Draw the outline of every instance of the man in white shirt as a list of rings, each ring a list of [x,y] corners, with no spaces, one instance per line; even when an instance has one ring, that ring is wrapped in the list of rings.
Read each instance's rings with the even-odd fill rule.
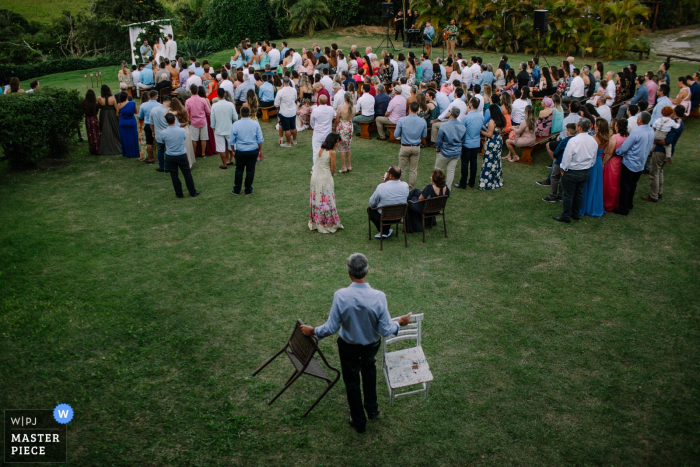
[[[222,162],[220,168],[224,169],[228,166],[233,164],[233,154],[228,143],[228,138],[230,134],[233,123],[238,120],[238,115],[234,104],[224,99],[226,90],[221,86],[217,92],[218,101],[212,105],[210,117],[211,125],[212,129],[214,129],[216,150],[219,154]]]
[[[607,105],[612,106],[615,101],[616,95],[615,74],[609,70],[606,74],[607,85],[605,89],[605,96],[607,100]]]
[[[280,63],[280,51],[276,49],[276,44],[272,42],[271,47],[268,51],[268,56],[270,61],[269,63],[272,70],[275,70]]]
[[[569,73],[572,74],[575,68],[574,64],[575,58],[572,56],[567,57],[567,59],[569,63],[570,70]]]
[[[333,91],[332,96],[333,94],[332,105],[333,109],[337,112],[338,108],[344,104],[344,91],[340,83],[334,82],[333,85]]]
[[[570,85],[569,90],[566,95],[561,102],[567,104],[577,99],[577,101],[585,95],[585,84],[582,77],[580,75],[580,71],[578,68],[574,68],[572,74],[573,78]],[[565,109],[566,112],[566,106]]]
[[[467,66],[465,66],[461,68],[461,82],[465,84],[468,88],[470,88],[472,81],[472,74],[471,69]],[[463,61],[463,63],[467,63],[465,62]]]
[[[197,87],[202,86],[202,81],[200,77],[195,74],[194,70],[189,70],[189,77],[186,84],[187,88],[189,89],[193,84],[197,86]]]
[[[229,79],[228,78],[228,72],[224,71],[222,74],[222,79],[219,85],[220,88],[223,89],[229,93],[232,99],[234,96],[234,87],[233,82]]]
[[[302,64],[302,59],[300,54],[296,52],[293,48],[289,48],[291,56],[292,54],[292,59],[288,67],[292,69],[297,72],[299,68]]]
[[[471,56],[471,68],[470,66],[471,73],[471,80],[468,84],[470,90],[478,79],[481,74],[481,66],[478,62],[478,58],[475,56]]]
[[[169,61],[174,61],[176,60],[177,50],[177,44],[173,39],[173,38],[172,34],[168,34],[167,39],[168,39],[166,45],[166,54]]]
[[[286,75],[283,79],[283,88],[279,89],[275,98],[275,107],[277,108],[279,117],[279,137],[282,138],[283,132],[286,138],[286,143],[279,146],[281,147],[290,147],[297,144],[296,139],[297,134],[296,125],[296,114],[297,108],[296,104],[297,96],[297,90],[292,86],[292,82]]]
[[[309,125],[313,130],[312,141],[313,159],[312,174],[319,153],[322,145],[328,135],[332,132],[333,126],[333,121],[335,117],[335,112],[332,106],[327,105],[327,98],[324,94],[319,97],[319,105],[313,107],[310,117]]]
[[[596,103],[597,107],[597,111],[601,118],[605,120],[610,124],[612,119],[611,110],[604,99],[599,99]]]
[[[398,67],[398,63],[393,58],[390,58],[390,62],[393,67],[392,82],[398,80],[399,72]]]
[[[348,71],[348,65],[345,56],[342,52],[341,52],[337,54],[337,60],[336,73],[341,76],[343,71]]]
[[[439,115],[438,119],[441,121],[445,121],[449,119],[451,110],[454,106],[460,110],[460,115],[456,118],[460,121],[462,121],[467,112],[467,107],[466,103],[462,99],[463,93],[463,89],[460,87],[455,90],[455,98],[444,111]],[[483,108],[483,102],[480,107]]]
[[[353,119],[353,129],[357,136],[360,136],[361,127],[360,127],[359,123],[372,122],[375,117],[375,112],[374,107],[375,101],[374,97],[370,94],[370,84],[363,84],[362,88],[364,93],[362,95],[357,101],[356,110],[356,115]]]
[[[577,135],[569,140],[563,155],[560,167],[562,177],[560,182],[563,189],[562,201],[563,209],[561,216],[553,216],[554,221],[570,223],[571,219],[578,220],[583,197],[583,189],[589,177],[590,168],[594,165],[598,147],[596,140],[588,134],[591,124],[587,118],[580,118],[576,127]]]
[[[333,95],[333,80],[329,77],[328,72],[329,72],[328,68],[325,68],[321,71],[323,72],[323,76],[320,81],[324,88],[328,91],[330,97],[331,96]]]
[[[517,127],[524,119],[525,108],[526,108],[529,102],[525,99],[521,99],[522,95],[521,90],[517,89],[515,92],[515,98],[512,103],[511,118],[511,122],[513,127]]]
[[[631,133],[638,125],[637,120],[638,116],[639,108],[636,104],[630,104],[627,109],[628,133]]]

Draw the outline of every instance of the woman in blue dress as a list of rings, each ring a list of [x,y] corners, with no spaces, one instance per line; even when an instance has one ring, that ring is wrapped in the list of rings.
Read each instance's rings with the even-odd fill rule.
[[[598,118],[595,123],[596,133],[594,137],[598,145],[598,149],[594,164],[590,170],[589,177],[584,187],[583,194],[583,200],[580,213],[581,216],[587,215],[593,217],[601,217],[605,212],[603,198],[603,165],[602,161],[605,154],[615,148],[610,148],[610,129],[607,121],[602,118]]]
[[[123,92],[118,95],[117,114],[119,117],[119,125],[121,140],[122,156],[129,158],[140,158],[139,147],[139,142],[137,124],[135,117],[136,109],[136,105],[133,101],[129,100],[126,92]]]
[[[506,126],[507,122],[499,106],[493,104],[490,108],[490,114],[491,118],[487,125],[481,131],[481,135],[485,137],[484,146],[484,155],[479,183],[479,190],[490,190],[499,188],[503,186],[502,167],[501,159],[503,143],[501,133]]]

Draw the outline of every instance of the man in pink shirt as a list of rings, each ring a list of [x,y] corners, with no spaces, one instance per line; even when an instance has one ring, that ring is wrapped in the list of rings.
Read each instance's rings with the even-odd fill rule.
[[[384,125],[391,124],[395,125],[398,123],[399,119],[406,116],[406,99],[401,95],[402,89],[401,85],[396,85],[393,89],[394,94],[387,108],[386,116],[375,117],[375,121],[377,125],[377,130],[379,135],[378,140],[386,140]]]
[[[656,99],[658,87],[654,80],[653,81],[654,76],[654,72],[648,71],[645,77],[646,80],[644,85],[647,89],[648,93],[648,98],[649,110],[654,106]]]
[[[206,116],[211,112],[209,105],[206,99],[198,96],[198,90],[196,84],[190,87],[191,96],[185,101],[185,107],[190,117],[190,129],[192,142],[195,154],[197,150],[197,143],[201,140],[201,155],[206,158],[206,147],[208,139],[208,129]]]

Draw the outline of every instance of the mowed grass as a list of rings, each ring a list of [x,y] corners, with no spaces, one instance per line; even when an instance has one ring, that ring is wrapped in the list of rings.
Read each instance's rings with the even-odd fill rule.
[[[69,460],[75,466],[199,465],[696,465],[698,457],[699,322],[698,310],[699,120],[689,120],[667,177],[663,200],[655,205],[638,200],[648,191],[648,177],[640,179],[634,209],[628,218],[611,214],[566,225],[550,220],[562,207],[541,202],[547,191],[533,183],[546,175],[547,154],[536,153],[534,167],[505,163],[503,188],[492,192],[456,190],[447,206],[448,239],[437,229],[427,232],[424,245],[419,234],[410,235],[408,249],[395,237],[386,242],[383,253],[367,236],[366,203],[385,168],[398,162],[398,145],[353,139],[353,173],[336,175],[336,197],[344,231],[326,236],[307,230],[311,132],[301,132],[297,148],[278,149],[274,124],[263,124],[265,161],[258,165],[253,197],[232,196],[233,170],[219,171],[217,158],[199,159],[192,170],[200,197],[175,199],[169,176],[121,156],[89,156],[85,142],[74,148],[67,167],[19,172],[0,171],[0,379],[2,408],[51,408],[64,401],[76,409],[69,431]],[[282,357],[255,378],[250,374],[284,344],[296,319],[318,325],[326,319],[334,291],[349,284],[344,258],[358,250],[370,258],[370,285],[386,292],[391,314],[425,313],[423,345],[435,379],[429,399],[412,395],[389,407],[383,376],[377,377],[381,417],[361,436],[347,426],[347,405],[342,380],[306,419],[300,416],[323,389],[323,382],[304,377],[270,407],[265,403],[281,389],[293,367]],[[421,151],[419,186],[427,185],[435,150]],[[340,367],[334,337],[320,343],[332,365]]]

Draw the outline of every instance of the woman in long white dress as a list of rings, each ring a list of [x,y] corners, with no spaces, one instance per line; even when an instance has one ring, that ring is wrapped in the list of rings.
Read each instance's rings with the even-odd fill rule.
[[[162,40],[162,38],[159,38],[158,42],[155,46],[155,57],[156,65],[159,65],[161,62],[161,58],[167,61],[167,55],[165,50],[165,46]]]
[[[310,188],[310,216],[308,224],[310,230],[316,230],[322,233],[333,233],[344,228],[337,213],[334,189],[334,176],[336,161],[335,147],[340,140],[340,136],[332,132],[326,138],[322,145],[311,177]]]

